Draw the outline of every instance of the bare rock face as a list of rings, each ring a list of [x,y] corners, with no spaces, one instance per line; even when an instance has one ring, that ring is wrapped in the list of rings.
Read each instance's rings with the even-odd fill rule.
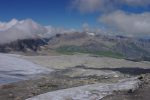
[[[40,50],[40,46],[48,44],[43,40],[45,39],[25,39],[23,40],[19,40],[9,43],[5,44],[1,44],[0,47],[0,52],[9,52],[14,51],[29,52],[36,51]]]

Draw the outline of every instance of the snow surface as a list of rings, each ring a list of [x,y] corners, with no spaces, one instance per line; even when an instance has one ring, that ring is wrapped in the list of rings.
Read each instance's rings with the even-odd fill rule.
[[[8,83],[13,82],[20,80],[28,79],[28,78],[32,76],[32,77],[37,75],[38,74],[45,74],[51,72],[52,70],[42,67],[31,62],[20,58],[19,57],[17,54],[16,56],[14,55],[4,54],[0,53],[0,84]]]
[[[102,83],[89,85],[83,86],[72,88],[60,90],[52,92],[50,92],[43,94],[27,99],[25,100],[99,100],[106,96],[110,94],[114,91],[131,90],[129,89],[136,90],[138,88],[141,82],[136,78],[128,78],[130,79],[125,79],[120,81],[117,83],[110,84],[106,84]]]

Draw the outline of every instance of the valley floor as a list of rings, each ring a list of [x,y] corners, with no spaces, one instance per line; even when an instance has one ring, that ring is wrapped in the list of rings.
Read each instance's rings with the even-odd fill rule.
[[[115,84],[119,82],[119,81],[123,79],[127,79],[135,77],[137,77],[140,82],[139,86],[137,90],[133,91],[129,89],[126,91],[113,91],[113,94],[110,95],[103,98],[103,100],[135,100],[133,99],[140,100],[149,100],[150,80],[150,62],[143,61],[141,62],[134,62],[122,59],[118,59],[105,57],[94,57],[87,55],[70,55],[48,56],[22,56],[10,55],[13,56],[30,61],[36,64],[52,70],[54,70],[49,74],[45,75],[40,78],[36,79],[32,78],[30,80],[26,80],[8,84],[2,85],[0,87],[0,100],[24,100],[31,97],[41,94],[53,91],[75,87],[88,85],[93,84],[97,84],[101,83],[106,84]],[[135,99],[138,98],[140,99]]]

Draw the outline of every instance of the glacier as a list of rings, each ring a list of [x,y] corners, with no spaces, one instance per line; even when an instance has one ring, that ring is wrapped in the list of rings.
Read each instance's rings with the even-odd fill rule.
[[[26,80],[37,76],[39,75],[39,76],[43,74],[47,74],[51,72],[52,70],[53,72],[53,70],[45,68],[39,65],[33,63],[27,60],[23,59],[18,55],[12,54],[14,55],[8,54],[6,54],[0,53],[0,85],[3,84],[14,82],[22,80]]]

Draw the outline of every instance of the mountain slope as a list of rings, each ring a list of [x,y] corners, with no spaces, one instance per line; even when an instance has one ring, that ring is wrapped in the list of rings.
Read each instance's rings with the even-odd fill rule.
[[[150,40],[127,37],[119,35],[115,36],[106,35],[102,35],[93,33],[85,32],[74,32],[57,34],[54,36],[51,34],[47,28],[37,23],[30,19],[28,19],[20,21],[13,19],[13,20],[7,23],[0,23],[0,36],[1,34],[0,41],[0,52],[9,52],[13,51],[26,52],[34,52],[42,50],[41,46],[49,45],[46,49],[47,50],[52,50],[56,51],[60,53],[70,54],[79,53],[85,53],[92,54],[100,56],[105,56],[119,58],[123,58],[136,61],[143,60],[150,60]],[[47,35],[52,37],[46,37]]]
[[[0,52],[4,52],[19,51],[25,52],[28,51],[36,51],[40,49],[40,46],[48,44],[46,43],[47,39],[45,39],[45,35],[47,35],[48,31],[49,30],[45,27],[41,25],[30,19],[21,20],[21,21],[14,19],[9,22],[0,22]]]
[[[141,60],[150,60],[150,41],[148,40],[143,40],[136,38],[132,38],[120,36],[112,36],[96,35],[92,35],[84,33],[72,33],[70,34],[58,34],[49,41],[49,47],[61,53],[65,53],[72,54],[77,52],[80,53],[88,53],[103,56],[123,58],[136,61]]]
[[[41,49],[39,48],[44,45],[47,45],[46,39],[24,39],[15,41],[5,44],[1,44],[0,47],[0,52],[5,52],[5,53],[14,51],[25,52],[35,52]]]

